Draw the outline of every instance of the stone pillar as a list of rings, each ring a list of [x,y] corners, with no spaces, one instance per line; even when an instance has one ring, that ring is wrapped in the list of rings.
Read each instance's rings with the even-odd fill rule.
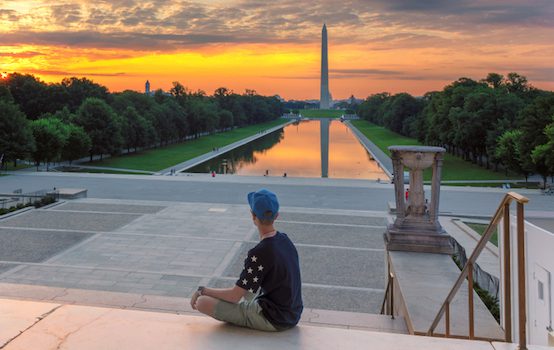
[[[395,190],[396,210],[397,218],[404,218],[406,210],[405,211],[404,190],[404,167],[401,160],[399,153],[393,153],[392,157],[394,177]]]
[[[429,213],[431,222],[438,222],[439,211],[440,189],[441,178],[443,158],[443,153],[437,153],[435,156],[435,161],[433,165],[433,174],[432,181],[431,198],[430,209]]]
[[[440,191],[440,184],[443,154],[446,149],[439,147],[413,146],[392,146],[388,148],[391,152],[395,177],[394,181],[397,213],[396,221],[386,229],[385,238],[387,250],[413,251],[431,253],[440,253],[453,254],[453,248],[450,242],[450,238],[442,228],[438,220]],[[423,182],[423,170],[432,166],[433,171],[432,182],[432,191],[429,212],[426,205]],[[404,188],[404,166],[410,170],[410,190],[407,209],[405,205]]]

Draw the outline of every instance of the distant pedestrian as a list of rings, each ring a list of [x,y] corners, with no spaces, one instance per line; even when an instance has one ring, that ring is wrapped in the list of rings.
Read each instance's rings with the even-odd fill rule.
[[[211,174],[212,177],[215,177],[215,171],[212,171]]]
[[[270,170],[266,169],[265,174],[265,176],[268,176],[269,175],[269,171]]]
[[[407,188],[405,192],[405,200],[408,201],[409,197],[409,188]]]
[[[287,177],[287,173],[285,172],[283,175],[283,177],[287,178],[285,177]]]

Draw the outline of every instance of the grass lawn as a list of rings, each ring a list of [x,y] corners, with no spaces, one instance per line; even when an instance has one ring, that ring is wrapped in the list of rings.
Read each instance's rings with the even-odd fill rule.
[[[0,170],[8,171],[12,171],[29,168],[34,166],[34,165],[22,163],[20,160],[15,168],[13,165],[13,162],[5,163],[3,168]]]
[[[482,187],[501,188],[503,184],[501,183],[476,183],[458,182],[456,183],[442,183],[443,186],[459,186]],[[513,189],[519,188],[534,189],[541,189],[541,184],[537,182],[519,182],[517,183],[510,183],[510,187]]]
[[[314,118],[338,118],[346,112],[344,110],[324,109],[302,109],[301,108],[300,113],[303,117]]]
[[[151,171],[158,171],[175,165],[211,151],[215,147],[222,147],[240,140],[255,134],[260,131],[269,129],[275,126],[283,124],[289,121],[285,119],[278,119],[267,123],[253,125],[199,138],[194,140],[190,140],[183,143],[171,145],[166,147],[148,150],[135,154],[118,156],[109,158],[102,161],[95,161],[87,164],[97,166],[101,166],[126,169],[131,169]]]
[[[146,172],[142,173],[132,172],[113,170],[101,169],[78,168],[77,168],[76,169],[68,170],[64,170],[64,172],[71,172],[88,173],[109,174],[118,174],[137,175],[150,175],[152,174]]]
[[[503,173],[485,169],[477,165],[450,154],[446,153],[443,165],[442,180],[499,180],[518,179],[521,177],[514,174],[507,176]],[[390,152],[387,148],[392,145],[422,145],[417,140],[397,134],[383,127],[372,124],[364,120],[355,120],[351,123],[357,128],[377,146],[388,155],[390,156]],[[427,169],[424,173],[424,180],[431,180],[431,169]]]
[[[482,236],[488,226],[489,225],[483,224],[481,224],[473,223],[466,222],[464,223]],[[498,246],[498,233],[496,229],[490,239],[490,242],[494,244],[496,246]]]

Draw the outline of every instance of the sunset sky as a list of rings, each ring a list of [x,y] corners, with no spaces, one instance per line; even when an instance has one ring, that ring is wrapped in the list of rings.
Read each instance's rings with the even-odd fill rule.
[[[507,73],[513,71],[525,75],[534,86],[554,91],[554,0],[380,0],[300,1],[208,0],[204,1],[118,0],[1,0],[0,5],[0,72],[31,73],[48,82],[58,82],[66,76],[85,76],[108,87],[112,92],[128,89],[143,91],[146,79],[150,80],[152,88],[170,89],[172,81],[179,81],[191,90],[201,89],[210,94],[221,85],[241,94],[247,87],[265,95],[278,94],[287,99],[319,99],[320,44],[322,23],[328,23],[330,88],[334,99],[346,98],[352,94],[361,99],[378,92],[408,92],[418,96],[427,91],[442,89],[445,85],[462,76],[481,80],[489,72]]]

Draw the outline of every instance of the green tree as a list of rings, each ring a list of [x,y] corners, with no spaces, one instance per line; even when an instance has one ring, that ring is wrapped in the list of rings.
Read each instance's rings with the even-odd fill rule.
[[[110,102],[111,96],[108,91],[107,88],[86,78],[71,77],[62,79],[61,85],[65,90],[67,97],[66,103],[70,110],[70,111],[75,112],[84,102],[87,98],[95,98]]]
[[[423,106],[417,99],[406,93],[400,93],[391,97],[389,104],[383,118],[384,125],[392,131],[405,135],[409,133],[409,127],[407,123],[405,128],[404,126],[404,122],[411,118],[412,120],[416,118],[421,111]]]
[[[519,147],[522,134],[521,130],[510,130],[503,133],[498,139],[496,150],[496,156],[505,167],[506,171],[510,170],[525,176],[526,180],[531,172],[530,169],[524,168],[523,165],[521,152]]]
[[[79,108],[74,121],[75,124],[82,127],[87,133],[91,140],[90,158],[92,162],[93,155],[100,155],[101,159],[103,154],[114,154],[120,151],[123,142],[119,118],[105,101],[97,98],[87,98]]]
[[[384,93],[375,94],[370,96],[363,102],[359,105],[358,110],[358,114],[361,118],[369,121],[379,125],[384,125],[383,119],[384,111],[384,105],[391,97],[390,93],[382,92]]]
[[[177,132],[176,127],[174,123],[172,113],[179,113],[170,107],[167,107],[166,103],[173,103],[176,109],[182,110],[182,108],[173,101],[170,100],[165,103],[161,105],[157,105],[153,108],[152,112],[153,120],[153,125],[156,130],[160,144],[161,145],[167,145],[168,143],[177,139]]]
[[[543,183],[546,187],[546,176],[554,174],[554,114],[552,118],[553,122],[545,127],[544,132],[546,139],[546,143],[536,146],[533,150],[531,156],[535,165],[539,167],[539,172],[543,178]]]
[[[45,118],[36,120],[31,123],[31,128],[36,144],[35,150],[32,154],[33,158],[37,164],[37,166],[42,162],[46,163],[47,171],[49,170],[49,163],[60,159],[62,150],[67,138],[67,130],[64,125],[59,119],[53,118]]]
[[[526,77],[514,72],[512,72],[507,75],[507,77],[505,81],[505,85],[510,93],[523,94],[529,91],[531,88]]]
[[[48,96],[46,92],[47,88],[46,84],[32,75],[28,74],[11,73],[4,82],[8,88],[15,102],[27,117],[32,120],[37,119],[42,114],[46,112],[52,112],[56,110],[51,108],[48,102]]]
[[[0,156],[4,155],[2,162],[13,161],[15,167],[17,164],[17,159],[25,158],[35,150],[35,144],[29,123],[25,116],[13,102],[0,99]]]
[[[62,154],[61,156],[62,160],[68,160],[70,165],[74,160],[82,158],[89,154],[91,147],[91,140],[90,138],[82,127],[71,124],[65,124],[67,136],[66,140],[62,149]]]
[[[548,140],[547,135],[544,133],[546,126],[552,122],[552,115],[554,115],[554,93],[549,93],[542,96],[537,97],[533,102],[525,107],[520,113],[518,123],[518,128],[523,132],[519,141],[519,147],[522,159],[522,167],[536,173],[540,174],[544,177],[548,175],[548,168],[544,162],[545,158],[536,156],[536,162],[532,156],[533,150],[538,146],[547,144]]]
[[[219,128],[224,129],[222,130],[230,129],[233,125],[234,124],[233,115],[230,111],[223,109],[219,111]]]
[[[149,127],[152,128],[148,121],[138,113],[134,107],[129,106],[125,110],[122,115],[124,123],[123,133],[124,139],[124,144],[128,151],[130,151],[130,148],[134,148],[135,153],[138,147],[142,147],[148,145],[149,138],[148,131]]]
[[[499,88],[503,85],[504,79],[503,75],[495,73],[489,73],[485,79],[484,78],[483,82],[487,83],[490,87],[495,89]]]

